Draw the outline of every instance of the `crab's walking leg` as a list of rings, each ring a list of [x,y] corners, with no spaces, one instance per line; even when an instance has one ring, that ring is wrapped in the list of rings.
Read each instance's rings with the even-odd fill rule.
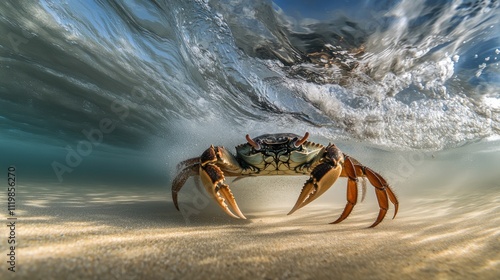
[[[358,196],[357,180],[357,176],[356,171],[350,157],[345,155],[344,156],[345,159],[344,164],[344,170],[343,170],[345,174],[348,178],[347,187],[347,203],[345,207],[343,212],[339,218],[330,224],[339,223],[348,217],[357,202]]]
[[[312,170],[310,178],[308,179],[303,187],[298,199],[292,210],[287,214],[289,215],[313,201],[320,196],[330,188],[338,178],[342,172],[343,155],[342,154],[335,145],[329,145],[326,149],[323,162],[319,164]]]
[[[398,207],[399,203],[394,193],[387,183],[383,177],[374,171],[367,167],[363,166],[355,166],[360,168],[363,173],[368,179],[375,188],[378,202],[380,210],[378,216],[376,220],[370,227],[374,227],[380,223],[384,218],[386,214],[389,207],[389,200],[394,204],[395,208],[394,219],[398,211]]]
[[[239,208],[228,185],[224,183],[224,175],[222,171],[215,163],[224,164],[228,162],[224,160],[224,155],[227,155],[222,147],[214,147],[212,146],[204,152],[200,158],[201,162],[199,168],[199,173],[203,184],[208,193],[209,193],[223,210],[229,215],[236,218],[246,219]],[[234,214],[228,206],[230,206],[236,214]]]
[[[172,186],[172,197],[174,205],[178,211],[179,210],[178,201],[178,193],[181,189],[189,177],[194,175],[198,175],[200,158],[193,158],[182,162],[178,164],[178,169],[183,168],[176,176],[173,181]]]

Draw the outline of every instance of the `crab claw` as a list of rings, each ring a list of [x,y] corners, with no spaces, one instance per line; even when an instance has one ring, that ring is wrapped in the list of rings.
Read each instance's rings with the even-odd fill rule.
[[[199,172],[203,185],[208,193],[212,196],[217,203],[222,209],[225,212],[230,216],[235,218],[239,218],[246,219],[239,208],[229,187],[229,186],[223,183],[224,176],[220,168],[215,165],[211,164],[207,164],[200,166]]]
[[[338,178],[341,174],[342,168],[340,164],[336,164],[332,162],[326,162],[322,163],[315,167],[311,173],[311,177],[307,180],[303,187],[298,199],[296,203],[292,209],[288,214],[289,215],[313,201],[320,196],[330,188]]]

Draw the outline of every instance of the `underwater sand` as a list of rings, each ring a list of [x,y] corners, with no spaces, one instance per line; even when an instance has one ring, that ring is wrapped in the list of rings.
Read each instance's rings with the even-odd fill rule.
[[[500,279],[500,185],[496,169],[500,158],[499,141],[470,145],[442,152],[417,154],[390,152],[368,148],[351,152],[362,157],[365,164],[379,169],[393,186],[400,202],[399,212],[394,221],[392,204],[385,220],[375,228],[367,228],[376,219],[378,208],[373,188],[369,185],[365,201],[357,204],[350,216],[340,224],[328,224],[339,216],[345,204],[345,179],[341,179],[319,199],[287,217],[299,193],[305,177],[261,177],[229,182],[241,209],[249,220],[241,220],[228,217],[213,203],[205,197],[196,180],[190,179],[178,195],[182,212],[176,211],[170,198],[170,185],[126,187],[122,186],[23,184],[17,186],[16,223],[17,255],[16,273],[9,273],[4,259],[0,276],[15,276],[20,279],[63,279],[70,275],[79,279],[377,279]],[[7,251],[5,239],[0,244],[2,253]],[[8,237],[7,227],[3,227],[3,236]],[[7,217],[2,213],[1,219],[7,222]]]
[[[337,225],[328,224],[341,213],[342,204],[326,207],[323,203],[307,206],[289,217],[285,208],[260,212],[246,212],[249,221],[231,219],[217,213],[218,209],[208,205],[207,211],[190,216],[188,221],[165,200],[163,190],[155,188],[97,189],[92,190],[58,186],[20,186],[23,202],[20,207],[17,229],[19,245],[16,252],[18,256],[16,278],[33,279],[61,279],[69,275],[79,278],[108,279],[229,279],[317,279],[498,279],[500,275],[500,194],[495,190],[467,195],[462,193],[445,197],[426,196],[403,199],[399,215],[393,220],[387,218],[375,229],[367,229],[376,216],[376,207],[373,203],[359,204],[348,219]],[[1,250],[5,252],[5,242]]]

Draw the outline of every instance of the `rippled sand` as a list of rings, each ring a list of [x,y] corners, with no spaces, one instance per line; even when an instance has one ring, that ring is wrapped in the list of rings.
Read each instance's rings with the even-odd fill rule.
[[[156,279],[244,279],[248,278],[273,279],[392,279],[500,279],[500,192],[495,188],[473,193],[464,191],[444,194],[441,190],[429,191],[420,196],[400,194],[401,208],[396,220],[386,219],[375,229],[366,229],[376,217],[377,209],[370,192],[365,203],[358,204],[349,218],[337,226],[328,224],[339,215],[343,207],[342,199],[337,198],[335,203],[326,203],[329,197],[302,209],[290,216],[285,216],[291,205],[248,212],[249,204],[241,203],[241,207],[249,219],[245,221],[227,218],[211,204],[206,207],[202,198],[197,204],[182,203],[182,207],[199,207],[202,211],[184,216],[175,210],[169,198],[167,188],[137,188],[111,189],[107,187],[82,188],[74,187],[21,185],[18,192],[19,204],[17,231],[19,245],[17,249],[18,261],[16,276],[27,279],[61,279],[69,275],[84,278],[107,279]],[[187,186],[184,198],[192,191]],[[1,242],[4,253],[6,244]]]
[[[500,182],[497,168],[500,161],[499,143],[488,142],[433,154],[392,153],[374,149],[364,149],[350,152],[361,156],[367,165],[378,169],[389,180],[400,200],[400,210],[396,219],[392,220],[393,208],[389,210],[387,218],[376,228],[368,229],[377,216],[378,208],[373,188],[369,185],[365,201],[357,205],[349,218],[337,225],[328,224],[339,216],[345,204],[345,179],[341,179],[320,198],[290,216],[286,215],[296,200],[305,177],[261,177],[229,182],[242,211],[250,219],[240,220],[227,217],[217,206],[205,197],[195,180],[189,180],[178,196],[182,212],[176,211],[170,199],[170,185],[132,187],[112,186],[20,184],[17,188],[16,203],[17,273],[8,273],[5,253],[0,278],[4,279],[4,275],[27,279],[64,279],[68,275],[89,279],[362,279],[500,279]],[[2,252],[7,252],[5,239],[0,244]],[[9,234],[4,227],[4,238]]]

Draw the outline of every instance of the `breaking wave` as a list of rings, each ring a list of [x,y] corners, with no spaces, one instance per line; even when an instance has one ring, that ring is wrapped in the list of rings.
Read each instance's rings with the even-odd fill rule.
[[[443,149],[478,140],[494,138],[500,134],[500,24],[499,1],[365,1],[361,4],[330,3],[305,5],[300,1],[140,1],[75,1],[64,3],[45,1],[5,1],[1,3],[0,28],[5,35],[0,39],[1,61],[0,127],[3,141],[34,142],[37,150],[53,147],[75,147],[83,139],[99,138],[99,149],[110,152],[114,149],[143,150],[175,149],[210,142],[235,144],[244,140],[242,135],[289,131],[300,134],[307,130],[319,137],[335,140],[356,140],[391,149]],[[103,124],[109,132],[101,137],[89,132],[101,129]]]

